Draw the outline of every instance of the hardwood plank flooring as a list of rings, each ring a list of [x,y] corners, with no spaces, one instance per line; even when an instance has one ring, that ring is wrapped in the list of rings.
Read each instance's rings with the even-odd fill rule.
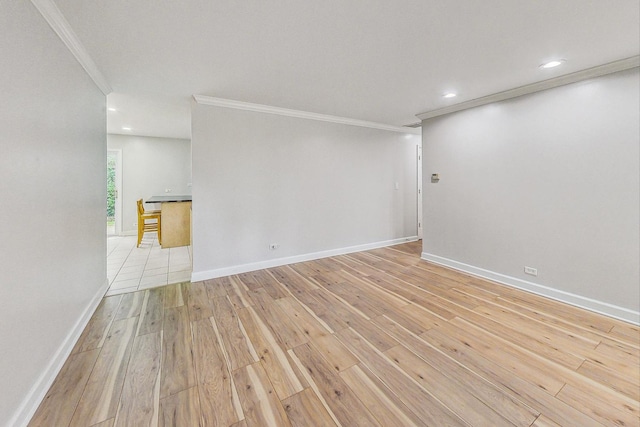
[[[286,412],[290,422],[293,427],[303,427],[309,425],[309,420],[312,420],[318,425],[329,427],[334,427],[337,425],[326,410],[316,394],[309,387],[300,392],[282,401]]]
[[[149,425],[157,423],[158,410],[160,394],[160,368],[162,332],[154,332],[136,337],[133,348],[114,425],[124,427]]]
[[[200,407],[197,388],[193,387],[179,392],[173,395],[160,399],[158,427],[181,426],[195,426],[199,425]]]
[[[346,426],[640,426],[640,327],[420,260],[421,241],[389,247],[192,283],[187,282],[103,299],[30,423],[34,426],[234,426]]]
[[[161,386],[160,393],[161,398],[170,396],[195,386],[195,371],[193,361],[193,353],[191,335],[191,328],[186,307],[184,306],[173,307],[165,309],[165,313],[163,329]]]

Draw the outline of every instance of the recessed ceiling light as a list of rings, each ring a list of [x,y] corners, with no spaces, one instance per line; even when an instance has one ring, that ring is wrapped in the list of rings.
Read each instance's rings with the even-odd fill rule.
[[[443,97],[446,98],[452,98],[457,96],[457,94],[452,92],[451,92],[444,94]]]
[[[132,129],[131,127],[122,127],[122,130],[129,131],[133,130]]]
[[[116,108],[111,107],[107,109],[109,110],[107,111],[115,112],[117,111]]]
[[[564,63],[566,61],[563,59],[557,59],[559,60],[554,60],[540,65],[539,68],[547,69],[556,67]]]

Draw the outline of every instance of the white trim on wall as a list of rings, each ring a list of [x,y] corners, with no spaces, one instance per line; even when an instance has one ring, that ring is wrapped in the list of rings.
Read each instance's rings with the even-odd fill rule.
[[[61,370],[64,364],[105,294],[109,287],[109,280],[105,278],[105,282],[98,290],[80,317],[76,322],[61,345],[51,359],[47,367],[33,385],[12,418],[7,425],[11,426],[22,426],[26,427],[35,413],[55,379]]]
[[[112,88],[106,79],[90,56],[53,0],[30,0],[33,4],[81,65],[102,92],[106,95],[112,92]]]
[[[604,302],[549,287],[498,273],[478,267],[435,255],[423,252],[421,258],[425,260],[476,276],[480,277],[546,297],[581,308],[585,309],[638,325],[640,325],[640,312],[635,311]]]
[[[402,127],[379,123],[355,119],[290,109],[238,101],[195,94],[193,97],[198,104],[206,105],[250,111],[266,113],[299,118],[313,120],[343,124],[370,128],[402,133],[420,135],[422,130],[420,128]]]
[[[401,238],[378,242],[347,247],[281,258],[240,265],[192,273],[191,281],[194,282],[237,274],[301,262],[310,261],[323,258],[368,250],[411,242],[418,240],[417,236],[411,236],[409,237]]]
[[[425,112],[416,115],[419,119],[424,120],[480,106],[513,98],[581,81],[638,67],[640,66],[640,56],[632,57],[561,76],[512,89],[467,101],[456,104],[443,108]]]

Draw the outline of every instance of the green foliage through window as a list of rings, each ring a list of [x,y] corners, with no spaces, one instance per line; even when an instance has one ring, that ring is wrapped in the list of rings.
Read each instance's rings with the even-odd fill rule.
[[[108,155],[107,158],[107,221],[113,221],[115,214],[115,210],[116,188],[115,184],[116,164],[116,160],[115,156]]]

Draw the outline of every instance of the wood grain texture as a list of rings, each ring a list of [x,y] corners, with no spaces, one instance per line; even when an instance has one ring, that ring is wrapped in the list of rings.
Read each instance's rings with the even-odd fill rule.
[[[189,309],[189,314],[191,322],[210,317],[213,313],[210,299],[208,298],[206,288],[203,282],[192,283],[187,292],[187,302]]]
[[[199,425],[200,406],[197,387],[193,387],[179,392],[170,396],[160,399],[159,406],[159,414],[158,427],[164,427],[196,426]]]
[[[218,297],[223,297],[227,295],[227,291],[225,285],[229,284],[229,277],[221,277],[223,278],[218,278],[206,280],[203,282],[208,297],[211,299]]]
[[[456,426],[462,426],[466,424],[416,382],[408,375],[394,365],[392,361],[361,336],[351,329],[346,329],[336,333],[341,341],[362,361],[362,365],[367,367],[372,375],[382,379],[393,393],[395,393],[408,408],[429,425]]]
[[[193,387],[196,385],[191,332],[191,327],[186,305],[165,309],[164,316],[162,359],[162,367],[160,393],[161,398],[169,396]]]
[[[227,296],[235,309],[243,308],[252,305],[252,301],[247,292],[247,289],[240,279],[238,279],[237,276],[233,276],[226,278],[228,279],[224,286],[227,291]]]
[[[284,408],[292,427],[308,427],[306,426],[328,427],[337,426],[315,393],[309,388],[299,392],[282,401]]]
[[[509,425],[535,427],[640,425],[640,327],[419,260],[421,242],[406,244],[192,283],[187,282],[104,299],[87,325],[71,354],[33,418],[30,426],[97,426],[132,425],[249,427],[254,426],[442,426]]]
[[[184,305],[185,301],[183,293],[183,283],[176,283],[165,287],[165,292],[164,307],[165,309],[169,308],[180,307]]]
[[[120,400],[123,382],[125,378],[131,350],[137,328],[138,317],[133,317],[120,320],[114,322],[104,345],[100,353],[70,424],[72,426],[80,426],[96,424],[116,416],[117,410]]]
[[[450,357],[487,379],[502,390],[520,400],[534,410],[545,415],[550,419],[562,425],[570,425],[593,426],[601,425],[578,409],[564,403],[556,398],[550,393],[535,383],[522,378],[506,367],[502,365],[500,358],[493,359],[484,357],[465,343],[470,336],[465,336],[464,341],[455,340],[438,331],[430,331],[420,337],[426,341],[443,351]],[[544,373],[543,369],[539,371],[540,375]]]
[[[241,419],[238,410],[237,394],[233,385],[231,374],[224,355],[220,341],[210,319],[203,319],[193,323],[194,357],[196,368],[199,396],[201,404],[201,418],[204,425],[229,425]]]
[[[99,353],[99,349],[95,349],[88,351],[71,355],[63,367],[53,385],[45,396],[40,406],[42,409],[37,410],[29,425],[32,426],[39,426],[48,424],[53,425],[69,425],[77,405],[80,399],[93,368]]]
[[[244,414],[247,427],[282,427],[291,426],[281,403],[273,389],[264,369],[259,362],[254,364],[245,366],[233,372],[235,382]]]
[[[258,361],[252,345],[249,341],[242,326],[240,325],[237,313],[232,306],[227,297],[218,297],[213,299],[213,315],[223,342],[224,348],[230,362],[230,366],[232,371]]]
[[[640,422],[640,412],[637,404],[630,402],[627,403],[621,402],[612,394],[593,393],[591,390],[583,389],[567,384],[563,388],[556,396],[564,402],[572,406],[584,408],[589,416],[605,425],[611,422],[615,425],[626,426],[638,425]]]
[[[320,354],[307,344],[304,344],[292,350],[299,359],[319,391],[341,424],[351,426],[359,425],[376,426],[380,425],[372,414],[356,396],[354,392],[350,389],[328,362],[324,360]]]
[[[257,314],[272,332],[274,337],[283,350],[287,350],[307,342],[309,337],[300,329],[298,325],[291,320],[277,304],[270,304],[263,308],[259,306],[253,306]]]
[[[303,390],[303,386],[299,378],[296,374],[288,359],[287,355],[278,344],[274,336],[261,319],[250,306],[238,311],[239,316],[250,339],[253,343],[259,359],[265,370],[276,392],[280,399],[284,399]]]
[[[105,421],[97,424],[95,424],[91,427],[111,427],[113,426],[115,422],[115,418],[111,418],[111,419]]]
[[[141,311],[137,335],[142,335],[161,331],[163,326],[162,324],[164,315],[164,296],[165,288],[155,288],[149,290],[146,295],[146,298]]]
[[[139,316],[144,302],[147,291],[142,291],[138,292],[134,292],[123,295],[122,299],[115,318],[117,320],[126,318]]]
[[[539,414],[517,399],[505,393],[486,379],[448,357],[437,349],[384,316],[374,320],[381,325],[400,342],[418,356],[446,376],[457,383],[449,386],[453,389],[461,388],[472,394],[487,405],[493,408],[500,408],[500,414],[515,425],[529,425]]]
[[[376,377],[372,375],[367,375],[360,366],[356,365],[340,373],[341,377],[383,426],[427,426],[422,420],[407,408],[397,396]]]
[[[114,426],[130,426],[157,425],[160,388],[160,372],[162,337],[162,332],[153,332],[136,337],[130,359]]]
[[[71,354],[73,354],[93,349],[102,347],[115,316],[123,295],[117,295],[115,296],[105,297],[100,303],[91,319],[78,340]]]
[[[532,425],[531,427],[562,427],[561,425],[556,423],[542,415],[540,415]]]
[[[404,347],[400,345],[387,350],[384,354],[406,373],[425,390],[453,411],[457,416],[471,424],[476,423],[481,425],[502,426],[508,427],[511,423],[471,393],[464,383],[448,377]]]

